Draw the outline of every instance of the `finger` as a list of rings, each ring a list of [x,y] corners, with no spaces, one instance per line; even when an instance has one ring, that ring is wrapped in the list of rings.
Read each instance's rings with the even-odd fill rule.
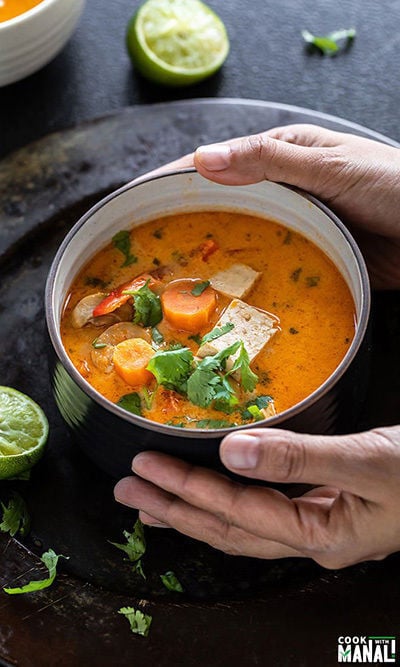
[[[243,185],[268,180],[288,183],[315,192],[316,185],[321,179],[321,167],[335,161],[329,152],[330,148],[322,147],[298,145],[273,138],[267,132],[259,134],[235,139],[227,142],[202,146],[195,151],[194,158],[194,164],[196,168],[203,176],[220,183],[234,185]],[[323,193],[318,187],[318,194],[323,197]]]
[[[311,147],[315,146],[320,147],[332,147],[340,145],[344,140],[348,140],[349,135],[329,130],[320,126],[312,124],[293,124],[291,125],[282,126],[272,128],[266,132],[269,137],[292,144]]]
[[[194,466],[161,453],[151,452],[142,452],[134,458],[132,467],[135,473],[168,493],[173,497],[177,496],[188,504],[215,516],[224,523],[249,532],[258,537],[281,543],[301,551],[307,539],[303,519],[299,517],[297,505],[283,494],[273,489],[255,486],[245,486],[235,483],[224,476],[215,472]],[[309,512],[315,511],[314,522],[325,523],[325,509],[316,504],[315,509],[310,508]],[[150,508],[140,507],[159,518],[161,517]],[[170,516],[166,520],[170,525]]]
[[[147,525],[151,527],[155,527],[170,528],[167,524],[163,523],[156,518],[149,514],[145,512],[140,510],[138,516],[142,523]]]
[[[220,446],[220,456],[223,463],[228,469],[247,477],[275,482],[299,482],[312,484],[333,486],[373,501],[378,501],[386,497],[389,484],[396,484],[395,472],[400,460],[400,427],[393,427],[346,436],[319,436],[302,434],[276,429],[254,429],[247,431],[238,431],[225,437]]]
[[[286,557],[301,557],[301,553],[285,545],[255,536],[248,532],[227,523],[212,513],[199,509],[137,477],[123,479],[117,485],[115,491],[116,499],[124,504],[141,510],[140,514],[158,522],[151,525],[167,525],[192,538],[205,542],[218,549],[233,555],[243,555],[260,558],[270,559]]]
[[[165,164],[145,174],[146,178],[149,177],[155,177],[161,175],[181,169],[188,168],[192,168],[194,165],[193,157],[193,153],[190,153],[175,160]],[[131,182],[134,183],[138,180],[142,180],[143,176],[141,176]]]

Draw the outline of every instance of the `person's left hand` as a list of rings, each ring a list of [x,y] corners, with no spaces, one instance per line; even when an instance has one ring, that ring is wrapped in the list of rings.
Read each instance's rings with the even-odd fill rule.
[[[189,536],[205,542],[227,553],[269,559],[291,556],[308,557],[328,568],[338,568],[365,560],[380,559],[400,549],[400,426],[344,436],[311,436],[275,429],[254,429],[232,433],[223,440],[220,450],[221,460],[228,469],[245,477],[284,483],[324,484],[297,498],[290,499],[279,491],[263,486],[250,486],[239,484],[218,473],[191,465],[160,453],[144,452],[134,458],[132,468],[138,476],[123,479],[115,486],[115,498],[121,503],[140,510],[139,517],[148,525],[172,527]]]

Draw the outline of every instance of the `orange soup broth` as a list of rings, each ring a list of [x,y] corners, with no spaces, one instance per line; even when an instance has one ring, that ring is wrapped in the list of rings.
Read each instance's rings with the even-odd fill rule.
[[[36,6],[42,2],[42,0],[0,0],[0,23],[9,20],[26,12]]]
[[[244,301],[279,317],[280,328],[252,363],[252,369],[259,377],[256,394],[272,396],[278,413],[290,408],[316,390],[332,373],[346,354],[355,333],[355,314],[354,303],[347,284],[329,258],[309,240],[273,221],[231,212],[201,212],[161,218],[134,228],[131,233],[132,252],[139,258],[133,266],[122,268],[121,253],[110,244],[95,256],[80,273],[71,287],[61,325],[61,335],[66,350],[76,368],[97,391],[113,402],[136,389],[124,382],[115,372],[104,374],[91,363],[90,356],[93,341],[103,330],[92,326],[76,329],[71,326],[70,314],[77,302],[86,295],[100,290],[94,285],[101,281],[110,290],[139,274],[165,265],[171,270],[163,279],[166,285],[171,280],[187,277],[204,280],[236,263],[246,264],[262,274]],[[155,421],[164,422],[189,414],[194,419],[222,419],[236,422],[238,414],[227,415],[213,409],[194,406],[174,392],[159,388],[150,413],[145,410],[143,414]],[[167,340],[179,341],[196,353],[198,347],[187,332],[172,330],[163,319],[157,327]],[[209,237],[217,243],[219,249],[204,261],[197,249]],[[230,300],[220,295],[213,320],[201,336],[213,327]]]

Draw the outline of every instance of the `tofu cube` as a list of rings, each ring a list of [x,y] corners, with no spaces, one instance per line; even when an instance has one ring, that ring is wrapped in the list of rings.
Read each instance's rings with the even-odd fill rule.
[[[197,353],[199,357],[211,356],[239,340],[243,341],[245,347],[249,355],[251,363],[279,328],[277,319],[273,319],[270,315],[265,312],[238,299],[233,299],[225,310],[215,327],[220,327],[228,323],[232,323],[235,326],[229,331],[218,338],[209,342],[204,343],[199,349]],[[228,363],[227,366],[232,365]]]
[[[242,264],[235,264],[227,269],[219,272],[210,278],[211,285],[214,289],[231,298],[243,299],[248,294],[255,283],[262,274],[253,269],[249,266]]]

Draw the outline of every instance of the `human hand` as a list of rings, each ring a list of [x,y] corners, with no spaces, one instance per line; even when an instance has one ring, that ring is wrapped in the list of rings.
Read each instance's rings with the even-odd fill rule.
[[[194,165],[201,174],[211,180],[224,184],[238,185],[258,182],[264,179],[294,185],[308,191],[321,199],[339,215],[352,230],[364,254],[374,287],[389,289],[400,287],[400,224],[397,213],[400,207],[400,150],[382,143],[349,134],[335,132],[313,125],[291,125],[285,127],[275,128],[263,133],[198,148],[194,155]],[[191,162],[191,156],[185,156],[181,166],[188,166]],[[179,160],[174,165],[180,166]]]
[[[205,542],[227,553],[268,559],[292,556],[312,558],[324,567],[336,569],[366,560],[379,560],[400,549],[400,426],[395,426],[347,436],[311,436],[275,429],[255,429],[235,432],[225,437],[220,448],[221,460],[228,469],[245,477],[279,483],[325,484],[291,500],[276,489],[238,484],[215,472],[193,466],[160,453],[144,452],[135,457],[132,468],[138,476],[123,479],[114,487],[117,501],[140,510],[139,516],[145,524],[171,527],[191,537]]]

